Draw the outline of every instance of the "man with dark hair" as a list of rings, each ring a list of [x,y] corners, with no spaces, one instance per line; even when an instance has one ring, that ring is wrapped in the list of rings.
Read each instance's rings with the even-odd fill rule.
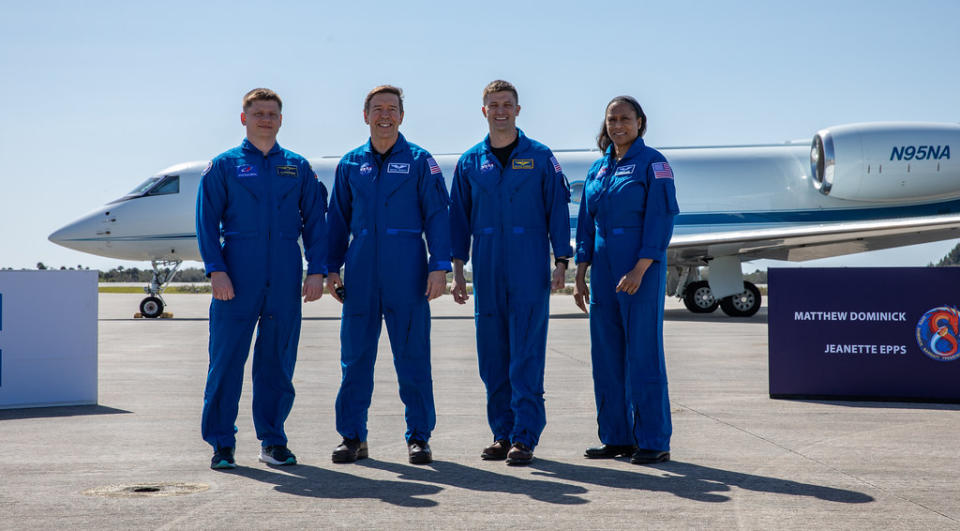
[[[482,113],[488,122],[489,136],[462,155],[456,166],[451,196],[451,229],[454,275],[451,291],[457,303],[464,304],[468,298],[463,268],[472,255],[477,345],[480,373],[487,390],[487,417],[495,441],[481,452],[482,459],[503,460],[512,466],[529,464],[546,422],[543,395],[543,380],[550,290],[563,288],[567,262],[572,253],[570,244],[569,189],[559,164],[549,148],[525,136],[514,124],[520,108],[515,87],[506,81],[496,80],[484,88]],[[551,244],[557,262],[551,278],[549,262]]]
[[[432,452],[427,442],[436,423],[430,363],[430,301],[443,293],[446,272],[451,270],[448,213],[449,198],[439,166],[428,152],[406,140],[398,131],[404,117],[401,89],[387,85],[374,88],[365,99],[363,116],[370,129],[370,141],[345,155],[337,166],[329,213],[328,291],[343,304],[341,327],[341,355],[342,381],[336,401],[336,426],[344,441],[332,453],[333,463],[348,463],[367,457],[367,412],[371,402],[374,367],[382,320],[386,321],[398,379],[400,396],[405,406],[406,434],[409,461],[418,465],[432,462]],[[431,253],[428,261],[423,235]],[[344,266],[344,281],[338,272]]]
[[[244,369],[254,328],[258,331],[253,356],[253,420],[261,448],[259,460],[272,465],[296,465],[296,457],[288,448],[283,426],[294,401],[293,375],[301,324],[301,295],[306,303],[322,297],[326,257],[326,191],[304,157],[280,147],[275,141],[282,122],[280,98],[272,90],[260,88],[250,91],[243,99],[241,122],[246,127],[246,137],[240,146],[214,157],[202,175],[197,201],[196,222],[199,248],[213,293],[210,309],[209,369],[205,388],[202,418],[202,436],[214,449],[211,469],[235,469],[236,421]],[[303,264],[298,239],[301,235],[308,264],[307,275],[301,284]]]

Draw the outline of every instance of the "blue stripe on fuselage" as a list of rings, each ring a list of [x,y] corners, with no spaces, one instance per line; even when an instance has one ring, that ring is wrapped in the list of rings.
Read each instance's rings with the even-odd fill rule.
[[[740,224],[807,223],[849,222],[945,215],[960,213],[960,200],[908,206],[861,208],[752,212],[732,212],[680,213],[675,220],[675,225],[717,225]]]

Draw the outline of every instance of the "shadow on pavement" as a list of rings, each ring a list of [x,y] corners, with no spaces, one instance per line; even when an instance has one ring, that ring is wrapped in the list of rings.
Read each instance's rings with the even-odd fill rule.
[[[565,505],[586,504],[588,500],[576,495],[588,493],[587,489],[580,486],[551,481],[521,478],[511,475],[501,474],[450,462],[437,461],[427,466],[414,466],[396,463],[368,459],[356,462],[358,466],[364,466],[398,474],[399,479],[440,484],[463,489],[485,492],[501,492],[507,494],[525,495],[536,501]]]
[[[128,414],[133,412],[99,405],[84,405],[82,406],[69,406],[43,407],[12,409],[6,409],[0,410],[0,420],[63,417],[97,415],[120,414]]]
[[[537,474],[552,478],[598,485],[603,487],[668,492],[680,497],[703,502],[727,502],[731,497],[718,493],[730,491],[732,487],[753,491],[798,496],[807,496],[838,503],[866,503],[874,501],[873,497],[859,492],[809,484],[778,478],[747,474],[676,461],[642,467],[632,465],[625,459],[615,460],[629,467],[636,467],[636,472],[592,466],[576,465],[541,459],[537,459],[529,466],[538,470]]]
[[[269,470],[241,466],[234,470],[225,473],[238,475],[266,483],[274,484],[277,491],[294,495],[328,499],[359,499],[364,498],[377,499],[396,506],[425,508],[439,505],[436,501],[421,497],[436,494],[444,489],[440,487],[405,481],[379,480],[368,479],[334,470],[301,464],[294,466],[276,467]]]

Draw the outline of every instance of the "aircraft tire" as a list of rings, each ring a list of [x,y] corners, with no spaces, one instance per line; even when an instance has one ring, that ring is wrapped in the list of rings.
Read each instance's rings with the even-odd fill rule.
[[[745,290],[741,293],[726,297],[720,300],[719,304],[722,311],[727,315],[731,317],[750,317],[757,313],[761,306],[762,299],[760,291],[753,283],[744,281]]]
[[[164,306],[163,302],[158,297],[148,296],[141,301],[140,306],[140,311],[143,317],[148,318],[157,318],[161,316],[163,312]]]
[[[707,281],[695,281],[686,287],[683,299],[684,304],[690,312],[700,314],[714,312],[719,305],[719,302],[715,300],[710,289]]]

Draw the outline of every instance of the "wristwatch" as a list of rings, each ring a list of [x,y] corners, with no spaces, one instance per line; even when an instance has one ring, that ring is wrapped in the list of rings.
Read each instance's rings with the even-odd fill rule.
[[[569,258],[563,257],[558,257],[556,258],[555,259],[555,266],[560,266],[558,265],[562,264],[566,267],[570,266],[569,265]]]

